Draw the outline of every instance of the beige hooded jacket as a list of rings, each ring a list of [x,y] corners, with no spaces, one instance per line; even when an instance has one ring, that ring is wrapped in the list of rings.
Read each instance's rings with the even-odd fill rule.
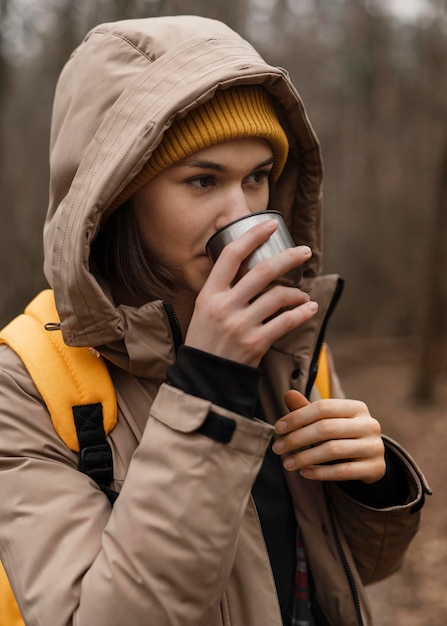
[[[65,342],[74,346],[95,346],[107,357],[117,392],[119,419],[109,438],[114,458],[114,488],[121,493],[113,509],[99,488],[78,469],[77,455],[69,451],[54,431],[46,407],[17,356],[4,346],[0,348],[0,553],[27,626],[281,626],[281,617],[265,544],[250,492],[272,434],[272,425],[258,420],[249,420],[167,385],[165,371],[175,358],[174,340],[166,311],[159,300],[138,308],[114,305],[106,287],[89,270],[89,248],[108,206],[146,162],[174,117],[212,96],[216,89],[239,83],[263,84],[274,96],[290,141],[290,155],[275,196],[275,208],[282,211],[297,242],[311,245],[313,257],[306,267],[305,284],[319,304],[319,313],[312,321],[279,341],[269,352],[262,365],[261,398],[270,423],[287,411],[282,396],[289,387],[310,391],[319,345],[340,287],[336,276],[320,276],[321,166],[319,146],[299,98],[285,71],[266,64],[251,46],[220,22],[194,17],[167,17],[105,24],[91,31],[65,66],[56,91],[52,129],[50,204],[44,232],[45,274],[54,290]],[[362,584],[390,574],[400,566],[405,551],[417,528],[426,484],[414,463],[398,446],[388,442],[407,473],[411,495],[407,505],[378,511],[355,502],[335,485],[308,482],[295,473],[287,476],[317,589],[318,602],[332,625],[347,626],[372,623]],[[234,418],[237,426],[231,442],[223,445],[195,432],[211,411]]]

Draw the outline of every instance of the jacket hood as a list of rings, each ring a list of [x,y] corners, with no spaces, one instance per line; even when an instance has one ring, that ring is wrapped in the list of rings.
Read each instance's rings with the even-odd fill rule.
[[[313,256],[304,273],[309,277],[319,274],[321,259],[321,188],[322,166],[319,145],[298,94],[284,70],[267,64],[250,44],[225,25],[215,20],[192,16],[176,16],[123,21],[101,25],[93,29],[74,52],[61,73],[55,93],[50,148],[50,200],[44,231],[45,274],[54,291],[64,339],[69,345],[82,346],[120,345],[119,351],[128,351],[137,327],[146,325],[149,319],[166,334],[166,320],[160,303],[152,302],[138,309],[114,304],[107,290],[93,274],[89,265],[90,246],[100,227],[102,217],[117,196],[139,172],[161,140],[164,132],[176,117],[212,97],[216,90],[238,84],[261,84],[274,96],[280,118],[290,141],[289,157],[276,189],[273,208],[282,212],[296,242],[309,244],[313,251]]]

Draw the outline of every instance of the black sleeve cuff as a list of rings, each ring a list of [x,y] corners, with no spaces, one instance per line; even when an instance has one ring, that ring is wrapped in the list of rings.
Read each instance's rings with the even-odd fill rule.
[[[168,368],[167,375],[169,382],[174,386],[189,394],[200,397],[224,408],[250,418],[254,417],[258,396],[258,385],[260,373],[258,369],[219,357],[203,351],[187,346],[181,346],[178,352],[176,362]]]
[[[377,509],[403,505],[407,502],[410,494],[407,480],[404,472],[399,463],[398,459],[385,447],[386,473],[378,482],[367,484],[360,481],[356,481],[338,482],[337,484],[350,496],[363,504]]]

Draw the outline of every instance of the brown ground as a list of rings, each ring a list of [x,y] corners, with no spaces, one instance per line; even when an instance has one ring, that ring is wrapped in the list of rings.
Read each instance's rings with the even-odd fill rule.
[[[387,580],[368,587],[377,626],[447,626],[447,524],[446,520],[447,464],[447,384],[439,390],[437,406],[416,406],[410,402],[410,391],[416,368],[416,355],[407,344],[393,340],[369,340],[361,341],[336,337],[330,341],[336,360],[337,368],[347,395],[368,402],[371,413],[381,421],[383,431],[403,444],[419,463],[427,478],[434,493],[427,501],[423,511],[421,529],[410,547],[404,566],[399,572]]]

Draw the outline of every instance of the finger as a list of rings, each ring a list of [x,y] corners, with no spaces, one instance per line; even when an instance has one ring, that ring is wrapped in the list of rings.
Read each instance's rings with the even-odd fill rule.
[[[245,233],[232,242],[225,246],[215,263],[210,275],[216,283],[217,286],[226,286],[232,283],[236,276],[243,261],[273,234],[278,226],[278,221],[271,219],[262,222],[252,227]]]
[[[330,398],[326,399],[318,400],[301,407],[298,411],[293,411],[285,417],[288,424],[288,431],[284,430],[283,432],[291,431],[295,429],[334,418],[338,418],[350,420],[359,419],[363,417],[366,421],[373,420],[366,405],[362,401]],[[330,421],[318,427],[322,429],[331,428]],[[321,431],[325,434],[325,431]]]
[[[354,419],[346,417],[321,419],[317,421],[304,425],[296,426],[295,415],[289,414],[288,419],[288,431],[282,431],[283,438],[282,453],[287,453],[295,450],[301,448],[320,444],[324,442],[330,442],[336,449],[337,445],[337,441],[348,440],[359,441],[368,441],[370,437],[380,439],[381,435],[380,424],[370,416],[360,416]],[[299,417],[303,414],[302,410]]]
[[[383,455],[383,444],[380,438],[371,436],[360,439],[354,439],[348,438],[329,440],[319,443],[312,447],[306,447],[299,450],[285,447],[285,454],[291,453],[300,467],[325,463],[330,463],[349,460],[372,459]]]
[[[284,466],[288,471],[301,470],[304,477],[319,477],[324,476],[328,479],[335,480],[362,480],[366,482],[373,482],[381,477],[385,471],[384,446],[381,437],[371,435],[361,439],[350,439],[330,440],[311,447],[303,448],[294,451],[290,454],[284,449],[285,456]],[[343,466],[335,472],[333,471],[316,472],[314,467],[327,466],[334,466],[332,465]]]
[[[278,316],[278,319],[272,320],[264,324],[259,322],[255,324],[251,322],[247,324],[247,319],[253,320],[248,307],[238,318],[243,323],[233,327],[238,338],[238,343],[237,350],[247,357],[251,354],[255,359],[248,361],[244,360],[245,363],[257,367],[261,358],[275,341],[292,330],[300,326],[310,319],[316,312],[318,305],[313,302],[307,302],[291,310],[285,311]],[[241,334],[241,328],[245,328],[247,330]]]
[[[297,288],[277,285],[267,290],[260,296],[250,303],[250,313],[253,320],[253,324],[264,323],[268,322],[275,316],[289,309],[293,308],[310,301],[310,296],[305,292]]]
[[[318,305],[315,301],[310,301],[291,309],[285,310],[267,321],[263,326],[265,339],[271,345],[280,338],[299,327],[314,316],[318,310]]]
[[[291,270],[300,266],[311,257],[311,249],[307,246],[297,246],[285,250],[259,263],[237,281],[234,287],[236,293],[241,292],[241,297],[245,300],[253,300],[259,296],[270,286],[280,279],[284,275]]]
[[[383,459],[368,460],[346,461],[331,465],[317,465],[305,467],[300,470],[300,474],[306,479],[320,481],[360,481],[371,484],[381,479],[385,472],[385,464]],[[288,471],[293,471],[293,467]]]
[[[310,404],[309,400],[301,393],[296,390],[288,390],[284,396],[284,400],[288,409],[291,411],[294,411],[302,408]],[[277,420],[275,427],[275,433],[283,435],[292,430],[291,420],[289,418],[289,414]]]
[[[299,409],[310,404],[310,401],[301,393],[296,390],[290,390],[286,392],[284,398],[285,402],[289,410],[292,411]]]

